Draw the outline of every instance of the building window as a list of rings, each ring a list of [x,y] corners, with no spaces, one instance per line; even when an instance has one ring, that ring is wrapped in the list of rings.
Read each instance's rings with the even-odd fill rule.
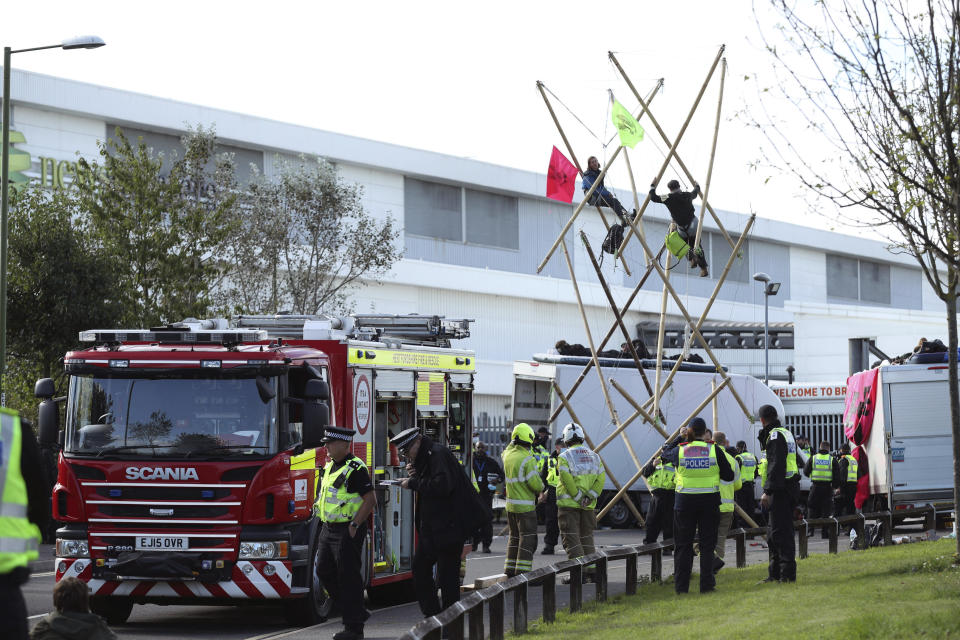
[[[889,304],[891,299],[890,265],[829,254],[826,256],[827,278],[827,297],[832,298],[884,304]]]
[[[715,278],[719,278],[732,252],[732,248],[724,236],[720,233],[710,233],[704,232],[704,236],[709,235],[710,250],[708,255],[711,275]],[[734,260],[726,279],[734,282],[749,282],[751,278],[749,263],[748,243],[744,242],[740,249],[740,257]],[[708,245],[702,236],[701,245]]]
[[[435,238],[457,242],[515,250],[519,250],[519,208],[517,198],[409,178],[404,179],[405,230],[408,234]]]

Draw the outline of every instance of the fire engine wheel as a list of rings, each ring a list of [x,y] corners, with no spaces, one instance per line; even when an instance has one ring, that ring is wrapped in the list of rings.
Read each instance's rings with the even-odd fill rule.
[[[94,613],[106,619],[107,623],[111,625],[115,625],[124,624],[130,616],[133,606],[133,601],[126,598],[100,598],[94,597],[90,599],[90,610]]]
[[[285,616],[288,622],[294,625],[308,626],[323,622],[330,616],[333,605],[333,601],[327,594],[321,583],[317,574],[317,569],[319,562],[319,544],[315,544],[309,570],[310,574],[309,593],[306,597],[284,603]]]

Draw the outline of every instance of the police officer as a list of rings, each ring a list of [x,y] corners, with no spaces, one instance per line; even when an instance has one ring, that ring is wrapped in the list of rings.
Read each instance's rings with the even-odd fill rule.
[[[758,412],[762,427],[758,437],[766,452],[767,466],[761,505],[769,511],[768,547],[769,551],[768,577],[762,582],[796,582],[795,544],[793,522],[793,511],[799,499],[799,471],[797,463],[797,445],[791,432],[782,427],[776,409],[770,405],[762,405]]]
[[[0,407],[0,585],[0,637],[12,640],[26,640],[28,636],[27,610],[20,588],[30,577],[28,563],[38,557],[38,546],[48,518],[48,498],[45,494],[45,483],[41,468],[40,452],[32,429],[26,421],[21,421],[17,413]]]
[[[851,455],[850,444],[845,442],[841,448],[841,452],[842,456],[839,460],[840,500],[840,512],[836,515],[851,515],[856,513],[855,498],[857,490],[857,484],[860,473],[858,460]]]
[[[755,517],[756,506],[755,495],[755,480],[759,472],[757,458],[747,450],[746,442],[742,440],[737,442],[736,448],[737,452],[736,458],[740,466],[741,482],[741,489],[735,492],[735,501],[748,516]],[[746,526],[745,522],[737,515],[734,522],[742,526]]]
[[[808,498],[808,518],[824,518],[833,516],[833,487],[837,486],[836,481],[839,476],[839,465],[830,453],[831,445],[826,441],[822,441],[819,446],[819,450],[808,459],[804,466],[804,474],[811,479],[811,488]],[[821,532],[822,538],[826,539],[828,535],[828,528],[824,526]]]
[[[558,509],[557,504],[557,488],[559,483],[558,466],[559,455],[563,448],[563,437],[555,439],[554,449],[548,457],[540,478],[544,482],[545,490],[540,494],[539,502],[545,505],[545,524],[546,530],[544,538],[544,546],[541,555],[552,555],[559,540]]]
[[[656,466],[652,461],[641,470],[651,491],[650,500],[646,516],[646,531],[644,539],[644,545],[656,542],[662,530],[664,540],[672,539],[673,535],[674,503],[675,499],[675,467],[661,457],[657,459]]]
[[[550,452],[547,447],[549,445],[550,435],[549,430],[544,427],[540,427],[535,434],[534,444],[531,451],[536,460],[538,472],[541,474],[541,480],[544,481],[546,471],[546,467]],[[539,524],[545,524],[546,520],[546,502],[538,500],[536,511]]]
[[[503,479],[502,471],[499,462],[486,453],[486,444],[478,441],[472,462],[474,475],[480,498],[485,510],[483,521],[473,538],[473,551],[482,543],[484,553],[491,553],[490,546],[492,542],[493,532],[492,527],[493,513],[492,502],[497,486]]]
[[[338,604],[342,613],[344,629],[333,636],[334,640],[358,640],[363,638],[364,623],[370,614],[363,606],[364,585],[361,574],[361,551],[368,526],[366,521],[376,504],[376,497],[367,466],[350,452],[354,434],[352,430],[334,426],[326,426],[323,441],[329,459],[324,468],[316,506],[323,523],[320,535],[317,574],[326,591]]]
[[[391,441],[403,454],[407,460],[408,478],[403,481],[402,486],[416,493],[416,510],[417,546],[412,565],[414,586],[421,611],[427,617],[437,614],[459,600],[461,558],[465,542],[481,523],[482,507],[479,497],[471,485],[466,471],[449,448],[420,433],[416,427],[401,432]],[[442,599],[437,598],[438,582]],[[434,566],[437,580],[434,580]]]
[[[581,425],[570,423],[563,428],[563,437],[566,448],[558,457],[558,467],[559,483],[557,489],[558,516],[561,539],[569,560],[595,552],[593,533],[596,527],[595,509],[597,498],[603,489],[606,477],[601,457],[584,445],[585,435]]]
[[[674,532],[675,546],[675,592],[688,593],[693,560],[693,543],[695,534],[699,531],[700,549],[700,593],[715,590],[714,557],[719,520],[720,494],[720,481],[734,481],[734,472],[720,447],[704,440],[707,429],[705,421],[699,417],[692,420],[689,427],[662,453],[661,457],[676,467],[675,528]]]
[[[520,423],[513,429],[511,442],[505,449],[502,455],[506,488],[506,508],[509,534],[504,572],[509,577],[532,569],[532,560],[537,544],[537,532],[536,499],[543,489],[543,483],[540,476],[536,458],[532,454],[531,449],[534,445],[534,433],[531,427],[525,423]]]

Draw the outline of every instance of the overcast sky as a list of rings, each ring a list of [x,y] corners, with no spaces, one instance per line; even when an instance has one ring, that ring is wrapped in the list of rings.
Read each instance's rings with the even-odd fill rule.
[[[470,9],[462,2],[279,2],[170,0],[162,3],[46,0],[42,3],[5,3],[3,45],[19,48],[51,44],[71,35],[96,34],[108,45],[94,51],[42,51],[14,55],[13,67],[544,173],[553,144],[564,148],[534,83],[541,79],[583,124],[561,104],[554,105],[583,165],[588,155],[609,156],[617,145],[601,146],[615,133],[609,119],[608,88],[632,111],[638,104],[608,59],[607,52],[613,50],[639,91],[646,94],[662,76],[666,86],[651,104],[651,111],[671,138],[677,134],[722,44],[728,64],[720,130],[710,200],[716,207],[823,228],[833,228],[829,218],[809,214],[792,179],[750,167],[759,157],[760,136],[735,115],[757,95],[753,78],[769,71],[769,59],[762,49],[751,1],[593,2],[483,2]],[[705,185],[721,77],[718,68],[678,149],[689,169]],[[630,154],[639,190],[645,190],[669,147],[645,118],[641,120],[648,137]],[[619,157],[608,181],[625,195],[629,182],[624,164]],[[665,177],[688,182],[678,169],[670,168]],[[762,27],[771,30],[773,21],[761,14]]]

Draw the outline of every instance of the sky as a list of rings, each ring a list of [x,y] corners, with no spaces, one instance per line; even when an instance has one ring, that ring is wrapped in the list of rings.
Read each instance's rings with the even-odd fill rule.
[[[46,0],[42,3],[8,3],[4,10],[3,46],[22,48],[51,44],[75,35],[98,34],[108,46],[94,50],[15,53],[12,67],[543,173],[553,146],[564,147],[535,84],[539,79],[555,96],[550,99],[582,165],[590,154],[606,160],[618,144],[603,145],[615,132],[609,118],[609,92],[636,114],[638,103],[607,57],[612,50],[636,87],[645,96],[662,77],[665,85],[649,107],[670,140],[678,134],[722,44],[727,64],[717,146],[709,196],[714,207],[856,235],[860,231],[836,225],[833,217],[810,212],[793,178],[756,167],[763,136],[738,114],[753,103],[769,76],[770,60],[760,42],[759,27],[772,34],[773,19],[764,2],[692,0],[665,2],[483,2],[277,2],[169,0],[163,3]],[[700,184],[705,187],[717,112],[721,70],[718,66],[678,147],[678,153]],[[641,196],[660,167],[669,147],[646,118],[640,120],[648,135],[629,155]],[[626,197],[631,187],[625,163],[618,157],[606,181]],[[673,164],[664,176],[691,183]]]

